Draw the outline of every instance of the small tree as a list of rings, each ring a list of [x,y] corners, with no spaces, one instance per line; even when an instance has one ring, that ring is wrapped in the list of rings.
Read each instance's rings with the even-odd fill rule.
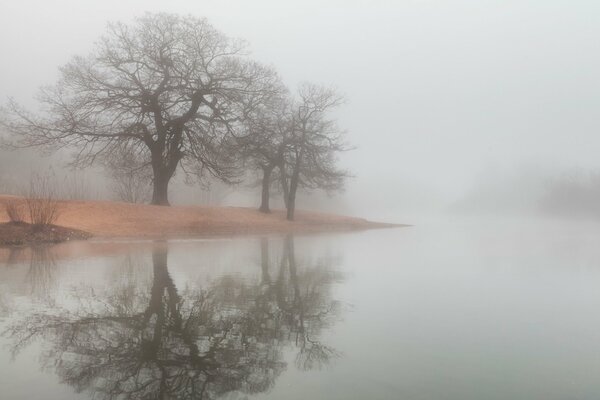
[[[257,107],[245,118],[246,135],[236,139],[247,166],[260,171],[262,175],[261,184],[262,190],[260,212],[269,212],[270,189],[276,175],[280,183],[289,220],[294,220],[297,188],[322,189],[329,192],[342,189],[344,181],[348,176],[347,172],[337,167],[337,154],[348,149],[343,140],[343,133],[328,115],[331,110],[341,104],[343,100],[334,90],[311,84],[304,84],[299,87],[297,100],[291,99],[286,91],[282,91]]]
[[[266,103],[256,108],[254,112],[246,118],[246,135],[239,138],[237,142],[241,149],[241,153],[244,158],[245,165],[251,169],[260,171],[261,198],[260,211],[266,213],[270,212],[269,202],[270,198],[270,190],[273,180],[273,174],[275,169],[283,165],[286,148],[290,141],[292,124],[291,119],[291,106],[288,97],[282,94],[271,99]]]
[[[329,192],[343,189],[344,180],[349,176],[347,171],[340,169],[337,165],[337,153],[350,149],[344,142],[344,131],[340,130],[334,120],[328,118],[328,113],[343,102],[343,98],[332,89],[306,83],[300,86],[298,93],[298,100],[292,120],[291,137],[286,145],[284,161],[281,166],[281,172],[283,191],[286,198],[287,216],[288,221],[294,219],[297,192],[299,187],[324,189]]]

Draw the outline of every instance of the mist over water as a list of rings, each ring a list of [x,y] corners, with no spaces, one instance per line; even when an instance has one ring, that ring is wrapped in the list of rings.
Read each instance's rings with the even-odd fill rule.
[[[8,258],[2,252],[0,326],[3,332],[0,382],[6,398],[50,398],[73,399],[104,398],[120,393],[127,399],[161,392],[161,375],[171,398],[225,398],[290,399],[405,398],[492,399],[519,398],[539,399],[592,398],[598,393],[597,362],[600,298],[597,291],[599,251],[596,245],[599,234],[595,225],[494,221],[466,221],[360,233],[286,238],[277,237],[159,243],[73,243],[47,249],[44,253],[25,251]],[[192,387],[205,388],[205,396],[185,396]]]
[[[600,2],[577,0],[360,0],[146,1],[7,0],[0,5],[0,107],[11,97],[32,111],[39,111],[38,88],[56,83],[62,67],[75,56],[89,54],[110,22],[132,23],[147,12],[206,18],[218,30],[247,42],[251,58],[275,70],[292,93],[306,80],[334,89],[345,99],[329,114],[346,137],[349,149],[336,155],[337,166],[350,174],[343,191],[299,188],[297,209],[339,214],[411,226],[342,233],[220,237],[216,239],[102,239],[45,246],[0,247],[0,399],[345,399],[550,400],[599,398],[600,267],[600,95]],[[121,200],[113,170],[102,164],[71,167],[76,148],[25,149],[0,146],[0,194],[28,196],[34,176],[43,176],[53,189],[56,200]],[[173,206],[201,205],[230,207],[260,208],[262,170],[244,165],[242,179],[232,184],[205,173],[200,181],[189,178],[179,164],[167,192]],[[135,164],[135,157],[114,157],[110,162],[131,161],[144,177],[137,202],[150,203],[155,176]],[[270,199],[271,209],[284,209],[285,173],[275,170]],[[0,139],[10,141],[12,134],[0,126]],[[252,231],[251,221],[233,221]]]

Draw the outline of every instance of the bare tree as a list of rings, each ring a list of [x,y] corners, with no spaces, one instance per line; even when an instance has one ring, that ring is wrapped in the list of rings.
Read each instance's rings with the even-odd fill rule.
[[[110,24],[106,35],[98,42],[96,50],[89,57],[77,57],[60,69],[61,78],[55,86],[41,90],[40,100],[47,113],[37,115],[29,112],[13,101],[9,102],[4,126],[19,138],[12,144],[18,146],[41,146],[55,148],[74,146],[77,150],[74,164],[88,165],[124,144],[143,155],[152,168],[153,180],[152,204],[168,205],[168,184],[180,166],[186,174],[198,175],[206,171],[224,180],[231,179],[236,174],[238,165],[223,145],[234,134],[245,116],[278,79],[273,71],[249,60],[245,55],[243,45],[223,35],[203,19],[166,14],[146,14],[131,25],[119,23]]]
[[[328,117],[329,112],[344,101],[333,89],[306,83],[300,86],[297,99],[292,99],[287,92],[282,91],[258,106],[245,119],[246,135],[237,139],[246,165],[262,173],[261,185],[262,190],[260,211],[269,213],[270,189],[276,175],[281,187],[287,211],[287,218],[292,221],[294,217],[297,189],[301,186],[310,189],[323,189],[329,192],[341,189],[348,173],[337,167],[337,154],[348,149],[343,140],[343,132],[337,126],[334,120]]]
[[[239,138],[237,142],[241,148],[241,153],[247,167],[260,171],[261,175],[260,185],[262,189],[260,211],[266,213],[270,212],[269,202],[270,198],[270,189],[272,185],[275,169],[283,165],[286,148],[290,141],[292,128],[291,109],[291,104],[287,93],[281,93],[255,109],[246,119],[246,135]]]
[[[335,120],[328,118],[328,113],[343,102],[343,98],[337,94],[335,90],[312,84],[305,83],[298,89],[298,100],[292,121],[291,132],[291,137],[286,145],[286,149],[284,161],[281,165],[281,181],[286,202],[288,220],[293,220],[296,206],[296,195],[299,187],[324,189],[329,192],[342,189],[344,181],[349,175],[347,171],[340,169],[337,165],[337,153],[350,149],[344,141],[344,132],[338,128]]]

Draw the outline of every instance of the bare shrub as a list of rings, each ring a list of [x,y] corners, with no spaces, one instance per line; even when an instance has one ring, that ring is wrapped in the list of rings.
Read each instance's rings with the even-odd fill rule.
[[[10,222],[15,223],[21,223],[25,221],[25,214],[23,205],[20,201],[14,200],[10,200],[6,205],[6,211],[9,218]]]
[[[111,185],[111,189],[117,200],[132,203],[144,203],[149,201],[151,197],[149,181],[145,181],[139,178],[137,173],[134,171],[129,171],[129,172],[114,174],[111,177],[113,181]]]
[[[149,202],[151,198],[152,169],[130,146],[122,145],[115,149],[110,157],[106,158],[105,168],[112,182],[110,188],[117,200],[132,203],[142,203]]]
[[[53,224],[59,216],[60,208],[59,203],[56,199],[56,191],[53,185],[50,175],[43,175],[35,174],[31,176],[29,192],[26,201],[26,205],[29,216],[30,223],[37,227],[41,227]]]

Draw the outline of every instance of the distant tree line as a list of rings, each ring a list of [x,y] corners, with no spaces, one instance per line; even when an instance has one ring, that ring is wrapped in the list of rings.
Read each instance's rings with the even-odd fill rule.
[[[308,83],[302,84],[293,94],[285,87],[276,71],[248,58],[243,43],[231,39],[212,27],[205,19],[161,13],[144,15],[130,25],[119,23],[109,24],[107,31],[90,55],[75,57],[60,69],[60,78],[55,85],[41,89],[39,98],[44,112],[32,112],[11,100],[4,109],[2,123],[11,135],[10,145],[20,147],[75,148],[73,166],[84,167],[99,163],[108,168],[121,196],[131,201],[144,200],[144,188],[152,187],[150,204],[169,205],[168,185],[177,172],[183,173],[188,181],[200,180],[208,176],[233,184],[247,179],[252,170],[261,173],[262,198],[260,210],[268,213],[272,188],[278,188],[284,198],[288,219],[293,220],[298,188],[340,190],[349,174],[337,165],[337,153],[349,149],[331,113],[344,99],[333,89]]]
[[[600,216],[600,172],[594,171],[583,171],[575,170],[549,180],[546,184],[545,190],[538,203],[540,210],[544,213],[558,216],[573,217],[596,217]]]

